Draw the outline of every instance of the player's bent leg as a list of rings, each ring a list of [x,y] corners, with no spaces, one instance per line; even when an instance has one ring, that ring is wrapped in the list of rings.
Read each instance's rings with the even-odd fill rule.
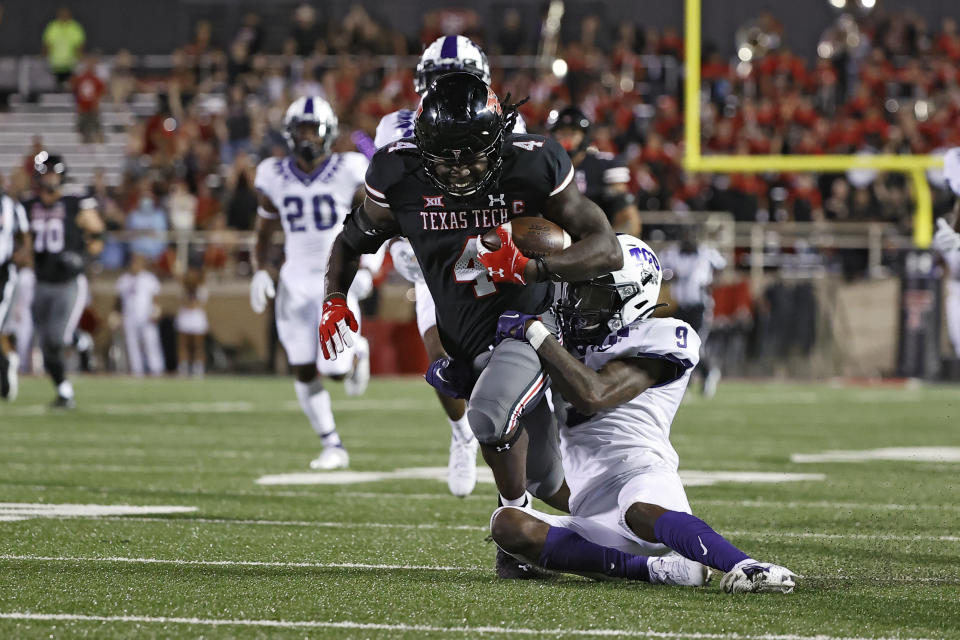
[[[553,507],[569,513],[569,490],[564,483],[564,474],[559,446],[559,434],[556,420],[545,399],[541,399],[539,403],[527,409],[520,421],[529,437],[526,462],[527,489],[534,495]]]
[[[349,457],[337,432],[332,411],[329,392],[324,388],[322,379],[313,363],[292,366],[295,377],[294,385],[299,404],[315,432],[321,439],[323,446],[321,454],[310,463],[311,468],[318,470],[331,470],[349,467]]]
[[[491,519],[491,536],[501,549],[518,559],[546,570],[577,574],[600,580],[624,579],[671,585],[701,586],[707,583],[708,575],[699,564],[677,556],[661,558],[632,554],[592,542],[573,530],[555,523],[551,524],[521,509],[506,507],[496,510]]]
[[[702,520],[688,513],[668,510],[652,503],[634,503],[626,511],[625,520],[631,531],[644,540],[663,543],[684,557],[725,572],[720,586],[728,593],[759,592],[775,592],[790,593],[795,585],[795,574],[786,568],[767,563],[757,562],[727,540]]]

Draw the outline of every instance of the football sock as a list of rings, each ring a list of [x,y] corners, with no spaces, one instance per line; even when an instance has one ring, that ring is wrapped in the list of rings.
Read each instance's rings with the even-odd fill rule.
[[[465,415],[458,420],[448,420],[451,427],[454,438],[459,442],[467,441],[473,438],[473,434]]]
[[[57,385],[57,391],[59,396],[69,399],[72,399],[74,396],[74,390],[72,384],[69,380],[65,380]]]
[[[620,578],[650,582],[650,577],[647,562],[649,557],[630,554],[590,542],[578,534],[565,528],[550,526],[539,559],[539,565],[550,570],[590,575],[601,575],[613,578]]]
[[[519,507],[524,508],[530,506],[530,494],[525,491],[523,495],[516,499],[508,499],[503,497],[502,494],[498,496],[498,500],[499,506],[504,507],[502,506]]]
[[[295,381],[295,390],[301,407],[315,432],[322,439],[323,447],[342,446],[340,438],[336,431],[335,421],[332,412],[329,392],[323,386],[322,379],[318,377],[308,383]]]
[[[729,571],[739,562],[750,557],[733,545],[700,519],[690,514],[674,511],[667,511],[658,518],[654,526],[654,533],[658,540],[687,558],[725,572]]]

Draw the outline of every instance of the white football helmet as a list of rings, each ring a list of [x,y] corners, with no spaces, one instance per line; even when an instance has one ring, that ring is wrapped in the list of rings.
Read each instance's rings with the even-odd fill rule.
[[[288,145],[293,153],[308,162],[312,162],[317,158],[327,155],[338,135],[338,120],[333,110],[327,101],[318,96],[307,96],[296,99],[288,108],[284,116],[283,133]],[[306,123],[317,126],[316,132],[322,140],[320,144],[304,138],[300,130],[300,126]]]
[[[557,306],[558,314],[564,340],[569,343],[578,346],[601,343],[607,336],[637,321],[648,318],[657,306],[662,280],[662,270],[658,259],[654,252],[645,242],[626,234],[618,234],[617,238],[622,249],[623,265],[621,269],[585,282],[565,283],[562,295]]]
[[[486,56],[482,49],[467,37],[460,35],[440,37],[426,48],[417,65],[414,76],[414,88],[421,96],[437,77],[447,73],[459,71],[474,74],[489,85],[491,81],[489,64]]]

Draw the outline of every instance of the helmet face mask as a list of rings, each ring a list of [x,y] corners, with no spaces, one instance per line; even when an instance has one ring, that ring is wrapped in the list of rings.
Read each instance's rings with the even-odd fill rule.
[[[620,270],[585,282],[564,283],[561,297],[557,305],[557,313],[564,341],[578,347],[601,344],[609,335],[637,321],[648,318],[657,306],[662,276],[659,263],[653,251],[643,241],[621,233],[618,237],[623,254],[624,266]]]
[[[332,146],[338,136],[338,121],[329,104],[318,96],[298,98],[287,110],[284,120],[284,136],[292,153],[305,162],[311,164],[330,153]]]
[[[414,133],[427,177],[445,194],[453,198],[466,198],[486,192],[498,180],[502,166],[502,150],[505,130],[508,124],[496,94],[481,80],[469,73],[451,73],[438,78],[424,96],[417,111]]]

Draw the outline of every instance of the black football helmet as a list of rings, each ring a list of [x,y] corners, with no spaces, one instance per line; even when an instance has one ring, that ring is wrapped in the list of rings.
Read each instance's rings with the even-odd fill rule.
[[[570,105],[561,110],[552,110],[549,115],[547,121],[547,127],[550,133],[553,134],[562,129],[580,130],[583,134],[581,141],[576,147],[567,148],[563,141],[559,141],[571,155],[584,151],[589,146],[589,137],[591,122],[584,112],[575,106]]]
[[[46,151],[42,151],[34,156],[34,187],[53,194],[66,180],[67,172],[67,167],[62,157],[56,154],[51,154]],[[51,180],[49,176],[58,176],[57,180]]]
[[[439,189],[452,198],[465,198],[486,192],[498,179],[503,163],[502,155],[505,133],[511,129],[516,117],[515,108],[511,107],[505,111],[493,90],[479,78],[469,73],[456,72],[441,76],[428,88],[417,110],[414,133],[426,174]]]
[[[55,174],[61,176],[61,180],[66,179],[67,167],[61,155],[51,154],[46,151],[42,151],[34,157],[34,171],[37,177],[51,174]]]

